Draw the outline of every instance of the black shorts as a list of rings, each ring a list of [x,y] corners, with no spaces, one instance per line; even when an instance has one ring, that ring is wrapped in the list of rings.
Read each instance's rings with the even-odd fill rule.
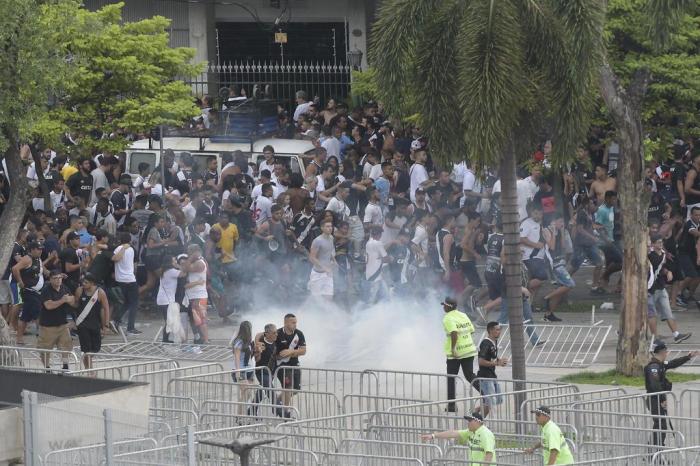
[[[80,344],[81,352],[86,353],[96,353],[100,351],[101,347],[101,333],[99,329],[96,330],[94,329],[82,327],[78,327],[77,332]]]
[[[523,261],[528,271],[529,278],[530,280],[535,279],[545,281],[549,279],[549,275],[546,262],[544,259],[534,258]]]
[[[482,282],[477,270],[475,261],[459,261],[461,271],[462,271],[464,278],[468,281],[470,285],[476,288],[480,288],[482,286]]]
[[[38,319],[42,306],[41,298],[39,293],[26,289],[21,289],[23,303],[20,315],[20,320],[24,322],[30,322]]]
[[[162,267],[162,256],[158,255],[152,255],[150,256],[146,255],[144,259],[145,266],[147,271],[156,271]]]
[[[484,276],[488,289],[489,299],[494,300],[502,297],[505,286],[505,282],[503,274],[499,272],[491,272],[485,271]]]
[[[283,389],[288,389],[301,390],[301,372],[297,366],[285,366],[283,365],[278,367],[277,372],[277,377]]]
[[[678,258],[679,265],[684,277],[687,278],[696,278],[700,277],[700,272],[696,263],[695,259],[689,255],[681,254]]]

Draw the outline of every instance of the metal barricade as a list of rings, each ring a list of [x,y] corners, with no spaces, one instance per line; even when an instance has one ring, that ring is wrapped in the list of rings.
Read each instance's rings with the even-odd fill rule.
[[[263,466],[277,466],[281,465],[310,466],[321,465],[319,458],[315,453],[309,451],[284,448],[268,445],[264,445],[253,450],[252,457],[252,464]]]
[[[431,400],[447,395],[447,381],[451,379],[455,381],[455,397],[460,398],[468,396],[469,390],[469,384],[463,377],[456,375],[450,375],[443,373],[433,373],[400,371],[377,369],[367,369],[365,377],[375,377],[378,382],[378,393],[369,393],[373,395],[387,396],[410,399]]]
[[[595,362],[613,326],[591,325],[525,325],[526,341],[532,340],[528,333],[534,331],[533,335],[537,335],[536,340],[526,347],[526,353],[525,362],[527,366],[536,367],[586,368]],[[511,359],[509,325],[501,325],[502,331],[498,341],[498,352],[501,357]],[[487,334],[483,333],[481,339],[486,338]],[[545,342],[539,345],[533,343]]]
[[[238,438],[238,432],[242,431],[251,432],[261,431],[268,432],[268,425],[264,424],[253,424],[249,425],[200,430],[193,431],[193,436],[195,440],[213,437],[225,439],[234,440]],[[180,432],[163,437],[159,444],[162,446],[172,446],[187,443],[187,433]]]
[[[678,400],[678,408],[676,412],[686,417],[696,418],[700,418],[700,388],[687,388],[689,389],[684,389],[679,393]]]
[[[518,391],[497,393],[453,400],[445,400],[413,404],[392,406],[386,410],[390,412],[407,412],[427,414],[439,414],[445,412],[449,405],[455,404],[459,412],[470,412],[480,406],[489,405],[489,419],[511,419],[516,416],[524,401],[529,397],[555,396],[579,392],[575,385],[566,384],[541,388],[535,388]]]
[[[46,454],[41,462],[43,466],[91,466],[102,464],[105,460],[105,443],[92,445],[51,451]],[[157,447],[156,440],[151,438],[118,441],[113,443],[114,453],[119,454],[133,452]]]
[[[231,358],[231,348],[227,346],[209,345],[182,344],[166,343],[147,341],[138,341],[134,340],[126,343],[104,346],[102,348],[102,353],[161,358],[205,362],[203,361],[216,362],[228,360]]]
[[[440,459],[436,459],[430,462],[428,466],[468,466],[477,465],[500,466],[523,466],[523,463],[508,463],[504,462],[497,458],[497,462],[485,462],[469,460],[449,459],[444,458]]]
[[[103,379],[122,380],[129,380],[130,376],[138,372],[149,371],[175,369],[178,367],[177,361],[169,360],[143,360],[143,361],[111,365],[113,366],[98,367],[90,369],[85,369],[67,372],[67,374],[75,376],[94,377]]]
[[[434,444],[422,443],[410,443],[390,442],[377,440],[357,439],[344,439],[338,447],[338,453],[345,453],[375,456],[413,458],[419,459],[425,463],[442,456],[442,451],[440,447]]]
[[[68,370],[79,370],[81,367],[81,362],[77,355],[71,351],[64,351],[33,348],[22,346],[0,346],[0,366],[12,369],[13,367],[22,368],[35,368],[40,369],[45,367],[44,359],[47,360],[51,369],[61,369],[65,360],[68,365]]]
[[[687,354],[691,352],[700,350],[700,345],[696,344],[692,344],[690,345],[674,345],[669,349],[669,353],[666,359],[669,361],[678,357],[686,356]],[[685,366],[700,366],[700,356],[695,356],[690,359],[691,360],[683,365]]]
[[[604,463],[607,458],[623,455],[634,455],[640,452],[646,452],[649,457],[661,450],[669,449],[669,447],[659,447],[651,445],[648,443],[633,443],[627,444],[614,441],[598,441],[590,443],[584,441],[580,446],[577,457],[581,461],[597,460]]]
[[[343,412],[347,414],[356,412],[373,411],[384,411],[393,406],[408,404],[413,404],[430,401],[426,400],[407,399],[387,396],[380,396],[357,394],[348,394],[343,397]]]
[[[155,408],[176,409],[196,412],[200,411],[196,403],[192,398],[170,395],[162,395],[158,394],[154,395],[150,395],[150,407]]]
[[[383,456],[373,456],[356,454],[338,453],[324,455],[328,462],[327,464],[332,464],[335,466],[417,466],[422,466],[425,464],[418,459],[414,458],[393,457]]]
[[[527,418],[531,410],[539,406],[545,405],[550,407],[561,406],[569,406],[573,403],[579,402],[592,401],[620,396],[626,396],[627,392],[621,387],[579,392],[567,393],[556,395],[550,395],[534,398],[530,397],[521,404],[520,411],[523,419]]]
[[[696,466],[700,465],[700,446],[692,446],[683,448],[671,449],[657,452],[653,456],[651,462],[652,466]]]
[[[315,368],[296,366],[280,366],[275,370],[274,377],[275,383],[282,388],[282,380],[292,381],[296,378],[300,380],[302,389],[312,391],[333,393],[340,398],[348,394],[377,394],[379,389],[376,374],[370,371],[359,371]],[[291,388],[288,384],[285,388]]]
[[[218,400],[244,401],[252,396],[256,389],[260,388],[260,384],[234,383],[231,375],[246,372],[242,369],[237,371],[228,371],[199,374],[177,377],[170,380],[167,385],[167,393],[173,395],[178,395],[193,398],[198,405],[206,399]],[[256,368],[257,373],[266,372],[266,377],[271,377],[269,370],[265,367],[261,368]],[[240,397],[245,395],[245,400]]]
[[[218,426],[216,425],[229,426],[235,424],[243,425],[246,424],[254,424],[262,422],[269,424],[277,424],[285,421],[290,418],[295,419],[300,419],[299,413],[295,407],[283,407],[277,404],[259,403],[234,402],[219,400],[205,400],[200,407],[200,421],[202,425],[211,426]]]
[[[145,465],[154,466],[189,465],[188,457],[188,446],[186,444],[172,446],[155,448],[115,455],[112,464],[116,466]]]
[[[309,419],[278,424],[274,430],[282,435],[289,433],[304,435],[320,436],[331,437],[338,445],[343,439],[350,438],[363,438],[370,423],[371,418],[377,413],[373,412],[364,412],[327,417],[323,418]]]
[[[338,449],[338,445],[333,438],[326,436],[318,436],[285,432],[284,437],[280,440],[276,441],[274,445],[283,448],[311,451],[317,454],[330,453],[335,453]],[[280,437],[280,433],[260,430],[251,430],[237,430],[238,437],[250,437],[258,439],[271,439]]]
[[[645,428],[637,426],[633,428],[599,425],[585,425],[581,431],[581,436],[577,437],[580,444],[595,444],[599,442],[611,442],[623,445],[634,445],[647,444],[652,437],[654,433],[666,433],[671,444],[668,448],[681,448],[686,446],[685,438],[682,432],[674,429],[665,430]]]
[[[145,382],[149,383],[152,394],[163,394],[167,393],[167,384],[174,378],[193,375],[200,375],[212,372],[221,372],[225,369],[221,363],[207,363],[197,365],[160,370],[147,371],[134,373],[130,374],[129,380],[136,382]]]
[[[600,459],[588,460],[579,460],[574,463],[576,465],[591,465],[600,466],[603,464],[606,466],[635,466],[649,464],[651,458],[648,453],[637,453],[639,454],[625,455],[621,455],[605,458],[604,463]]]
[[[188,425],[199,425],[199,417],[197,413],[191,410],[173,408],[151,407],[149,410],[149,421],[156,421],[168,424],[171,431],[184,431]]]
[[[477,377],[472,382],[470,386],[470,396],[479,396],[480,392],[477,387],[484,381],[497,381],[502,389],[502,392],[510,392],[534,389],[541,389],[551,387],[556,387],[570,385],[572,385],[564,382],[551,382],[535,381],[511,379],[497,378],[497,379]]]

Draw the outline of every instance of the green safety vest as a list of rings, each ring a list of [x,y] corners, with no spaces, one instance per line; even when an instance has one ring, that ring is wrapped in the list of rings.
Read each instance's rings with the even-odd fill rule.
[[[453,310],[445,314],[443,321],[443,325],[446,336],[446,340],[444,346],[444,352],[448,359],[454,359],[452,351],[451,333],[455,331],[458,333],[457,342],[455,347],[457,359],[467,358],[476,356],[477,350],[473,340],[472,335],[475,330],[471,321],[467,315],[457,310]]]

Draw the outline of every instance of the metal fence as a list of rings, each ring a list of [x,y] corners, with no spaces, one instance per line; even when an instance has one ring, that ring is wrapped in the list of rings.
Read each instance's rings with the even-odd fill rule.
[[[534,331],[537,335],[536,345],[527,345],[525,361],[527,366],[536,367],[582,368],[592,365],[596,360],[613,326],[597,325],[527,325],[526,331],[530,332]],[[511,359],[511,343],[508,325],[502,325],[502,333],[498,340],[498,350],[500,357]],[[484,331],[480,340],[487,336]],[[525,338],[530,339],[526,332]]]
[[[208,95],[219,95],[220,89],[225,87],[230,89],[235,96],[240,96],[242,92],[248,97],[253,97],[254,89],[258,89],[267,97],[284,102],[293,103],[296,91],[304,90],[311,99],[317,95],[324,102],[331,98],[342,101],[350,95],[351,67],[347,65],[338,65],[316,61],[287,61],[283,63],[269,62],[249,62],[232,62],[216,65],[210,65],[199,77],[183,80],[191,86],[193,93],[199,96]]]
[[[169,382],[174,378],[195,375],[200,375],[212,372],[219,372],[224,370],[223,365],[219,363],[206,363],[191,366],[174,368],[161,370],[146,371],[142,371],[130,374],[129,381],[142,382],[150,383],[151,394],[162,394],[167,393],[167,387]]]
[[[231,356],[231,348],[227,346],[209,345],[180,344],[133,340],[126,343],[103,345],[99,354],[119,355],[155,358],[170,359],[184,361],[217,362],[228,360]]]

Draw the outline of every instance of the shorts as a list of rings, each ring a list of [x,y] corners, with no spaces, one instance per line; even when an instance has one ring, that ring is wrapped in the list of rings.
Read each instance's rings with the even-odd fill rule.
[[[553,274],[556,281],[562,286],[569,288],[573,288],[576,286],[574,281],[568,271],[565,264],[556,265],[553,269]]]
[[[700,272],[693,257],[689,255],[681,254],[678,258],[679,267],[683,274],[684,278],[700,278]]]
[[[10,281],[10,286],[12,298],[12,303],[13,305],[17,305],[22,304],[22,299],[17,282],[13,281]]]
[[[471,286],[475,288],[479,288],[483,285],[477,270],[475,261],[462,261],[459,262],[462,273]]]
[[[232,372],[231,376],[234,383],[238,383],[238,381],[249,380],[247,381],[252,382],[254,378],[254,369],[250,367],[250,370],[246,370],[241,372],[235,373],[237,372]]]
[[[156,271],[162,267],[162,256],[156,255],[146,255],[144,261],[146,268],[146,270],[151,271]]]
[[[485,406],[491,406],[498,405],[503,403],[503,398],[500,387],[496,379],[491,380],[485,379],[479,379],[481,393],[484,397],[482,400],[482,404]]]
[[[286,389],[301,390],[301,372],[297,366],[278,366],[276,373],[282,388]]]
[[[0,305],[11,304],[13,300],[11,287],[9,280],[0,280]]]
[[[325,272],[318,272],[312,269],[307,287],[312,296],[333,296],[334,292],[333,279],[333,275]]]
[[[38,319],[42,306],[41,298],[39,294],[31,290],[24,289],[21,294],[24,302],[19,317],[22,322],[30,322]]]
[[[101,348],[101,333],[99,329],[98,330],[82,327],[78,327],[77,332],[80,344],[81,351],[84,353],[98,353]]]
[[[664,288],[648,294],[647,304],[648,318],[659,317],[661,321],[673,320],[674,318],[671,307],[668,294]]]
[[[189,300],[192,316],[193,322],[196,327],[206,324],[207,318],[207,298],[194,298]]]
[[[39,336],[37,342],[37,349],[47,349],[51,350],[55,347],[62,351],[71,351],[73,346],[68,326],[68,324],[64,324],[59,326],[39,326]]]
[[[495,300],[502,297],[505,287],[505,282],[503,274],[499,272],[491,272],[485,271],[484,276],[488,288],[489,300]]]
[[[622,252],[617,244],[613,242],[601,246],[601,250],[603,251],[605,258],[607,264],[611,264],[615,263],[618,264],[622,264],[623,258]]]
[[[539,280],[544,281],[548,280],[549,276],[545,260],[537,258],[531,258],[523,261],[528,271],[529,279],[531,280],[535,279]]]

